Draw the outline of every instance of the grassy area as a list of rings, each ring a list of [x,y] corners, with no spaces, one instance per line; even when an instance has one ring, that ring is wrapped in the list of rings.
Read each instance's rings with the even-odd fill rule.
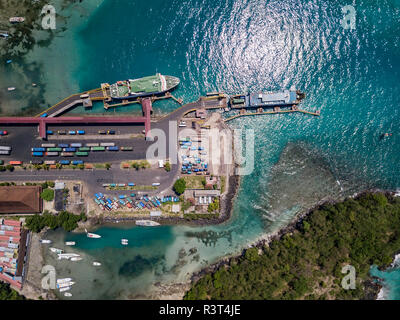
[[[215,272],[204,276],[187,292],[185,299],[235,300],[276,299],[341,299],[346,300],[371,298],[376,292],[368,285],[371,278],[368,273],[372,264],[384,268],[389,266],[400,247],[400,199],[378,193],[376,194],[368,193],[356,199],[348,199],[334,205],[327,204],[311,212],[295,230],[261,248],[249,248],[243,256],[232,260],[229,266],[222,266]],[[356,289],[344,289],[341,284],[348,272],[342,272],[342,268],[347,265],[354,266],[356,273]]]
[[[221,176],[220,178],[221,194],[223,194],[225,192],[226,182],[227,177],[225,176]]]
[[[127,169],[132,168],[137,170],[151,168],[151,167],[150,163],[146,160],[129,160],[127,161],[123,161],[121,164],[121,169]],[[125,165],[129,165],[129,168],[126,168]]]
[[[185,180],[186,184],[186,189],[204,189],[205,183],[205,177],[203,176],[199,176],[195,175],[193,176],[183,176],[182,178]]]

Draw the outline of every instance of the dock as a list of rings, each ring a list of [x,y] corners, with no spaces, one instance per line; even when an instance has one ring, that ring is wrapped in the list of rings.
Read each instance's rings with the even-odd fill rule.
[[[284,114],[291,113],[296,113],[296,112],[310,115],[315,116],[320,116],[320,111],[315,111],[315,112],[299,109],[297,107],[293,107],[290,109],[286,110],[282,110],[279,108],[275,108],[275,109],[271,111],[253,112],[242,112],[239,114],[230,117],[223,120],[226,122],[242,117],[260,115]]]

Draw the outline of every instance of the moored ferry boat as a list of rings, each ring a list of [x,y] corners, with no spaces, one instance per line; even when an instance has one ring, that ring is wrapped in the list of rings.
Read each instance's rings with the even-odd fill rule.
[[[289,89],[291,90],[276,91],[272,92],[262,92],[256,93],[240,94],[231,96],[230,101],[230,108],[257,108],[270,107],[291,106],[299,104],[302,99],[304,99],[305,95],[304,93],[294,88]]]
[[[135,79],[130,79],[117,82],[109,86],[111,98],[119,100],[163,94],[164,93],[173,90],[180,82],[179,78],[171,76],[165,76],[158,73],[156,75]]]

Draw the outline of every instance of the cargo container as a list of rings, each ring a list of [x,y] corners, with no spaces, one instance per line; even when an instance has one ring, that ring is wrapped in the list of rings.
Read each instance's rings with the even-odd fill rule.
[[[107,134],[114,135],[115,133],[115,131],[113,130],[109,130],[108,129]]]
[[[21,165],[24,163],[21,161],[9,161],[9,164],[12,165]]]
[[[62,148],[68,148],[69,146],[69,144],[64,144],[62,143],[57,145],[59,146],[57,147]]]
[[[78,148],[82,147],[82,143],[72,143],[71,142],[70,147]]]
[[[31,152],[44,152],[47,150],[44,148],[37,147],[35,148],[30,149],[33,151]]]
[[[74,155],[74,153],[72,152],[62,152],[61,155],[63,157],[73,157]]]
[[[99,143],[86,143],[86,146],[89,147],[98,147],[99,145]]]
[[[74,147],[70,147],[68,148],[64,148],[64,150],[62,151],[67,152],[76,152],[76,148]]]
[[[76,156],[84,156],[84,157],[88,156],[88,152],[79,152],[81,151],[75,153]]]
[[[60,135],[66,135],[66,131],[62,130],[59,130],[58,133]]]
[[[46,160],[44,163],[48,165],[52,165],[56,164],[56,161],[52,160]]]
[[[61,152],[62,150],[63,149],[58,147],[54,147],[52,148],[48,148],[47,151],[50,152]]]
[[[91,151],[96,151],[94,152],[99,151],[105,151],[105,147],[99,146],[97,147],[91,147]]]
[[[106,131],[104,130],[99,130],[98,133],[101,134],[106,134]]]
[[[9,151],[11,151],[11,147],[7,146],[0,146],[0,150]]]
[[[53,131],[49,130],[46,131],[47,135],[53,135],[54,134]]]
[[[90,147],[81,147],[80,146],[79,151],[84,152],[86,152],[90,151]]]
[[[43,160],[34,160],[30,161],[31,164],[35,164],[40,165],[38,164],[43,164]]]
[[[108,147],[113,146],[115,146],[115,143],[111,142],[102,142],[104,143],[100,143],[100,146]]]
[[[128,183],[128,186],[135,186],[135,183]]]
[[[49,156],[58,156],[59,154],[59,152],[46,152],[46,154],[44,155]]]
[[[85,163],[81,160],[75,160],[71,162],[73,163],[71,164],[76,165],[83,164]]]
[[[131,151],[134,149],[131,147],[121,147],[121,151]]]
[[[84,135],[85,133],[85,131],[83,130],[79,130],[76,132],[80,135]]]
[[[76,131],[72,130],[71,130],[67,132],[69,133],[67,134],[72,135],[76,135]]]
[[[58,162],[62,165],[66,165],[70,164],[70,161],[68,160],[61,160]]]
[[[37,157],[43,157],[44,153],[42,152],[32,152],[32,156]]]
[[[118,151],[119,149],[119,147],[117,146],[111,146],[106,148],[108,149],[106,150],[111,151]]]
[[[160,183],[152,183],[152,186],[160,186]]]
[[[41,144],[41,147],[47,148],[51,148],[56,147],[56,145],[51,143],[43,143],[45,144]]]

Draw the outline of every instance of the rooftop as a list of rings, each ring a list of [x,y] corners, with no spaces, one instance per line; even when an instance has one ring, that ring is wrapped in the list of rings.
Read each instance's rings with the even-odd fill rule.
[[[41,200],[40,195],[42,188],[39,186],[0,186],[0,213],[40,213],[42,210],[42,198]]]

